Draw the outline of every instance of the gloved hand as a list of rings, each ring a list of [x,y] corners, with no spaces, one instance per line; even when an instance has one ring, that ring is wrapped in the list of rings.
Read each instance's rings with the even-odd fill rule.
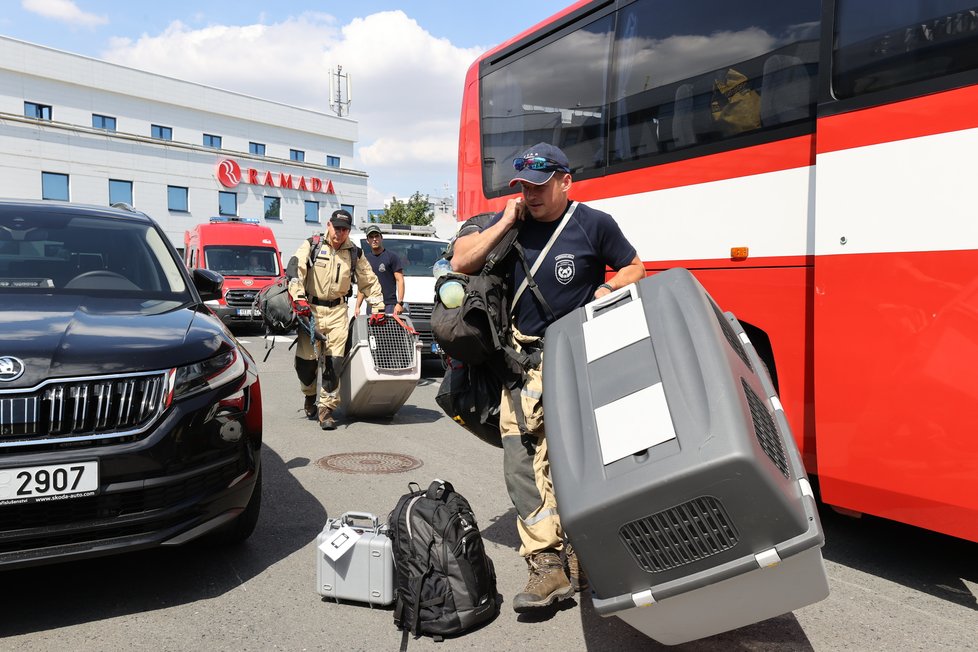
[[[307,301],[302,299],[298,299],[293,302],[293,307],[297,315],[306,317],[311,316],[311,308]]]
[[[377,325],[382,324],[385,320],[387,316],[385,313],[374,313],[369,316],[368,321],[369,325]]]

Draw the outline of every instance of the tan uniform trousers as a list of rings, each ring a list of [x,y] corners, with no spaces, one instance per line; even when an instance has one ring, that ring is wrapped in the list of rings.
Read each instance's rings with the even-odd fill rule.
[[[324,344],[318,342],[320,370],[322,370],[325,356],[334,356],[334,367],[338,374],[348,335],[348,307],[346,301],[342,301],[338,306],[330,307],[311,305],[317,332],[326,334],[329,340]],[[317,360],[316,349],[310,341],[309,333],[300,327],[297,329],[298,341],[295,357],[305,360]],[[318,405],[334,411],[340,404],[339,391],[339,382],[331,393],[323,387],[320,391]],[[321,375],[317,373],[313,378],[312,383],[307,385],[300,380],[301,392],[307,396],[315,395],[317,388],[316,376]]]
[[[558,514],[551,476],[543,419],[542,386],[542,360],[540,365],[529,372],[519,393],[527,431],[526,436],[520,433],[510,390],[503,388],[500,407],[500,428],[504,453],[504,474],[509,494],[517,512],[517,529],[521,540],[520,555],[526,556],[546,550],[560,550],[563,545],[563,534]],[[538,342],[539,338],[523,335],[515,330],[511,342],[518,351]]]

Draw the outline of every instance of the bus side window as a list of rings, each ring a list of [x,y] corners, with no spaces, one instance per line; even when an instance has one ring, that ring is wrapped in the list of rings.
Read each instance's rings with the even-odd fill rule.
[[[803,61],[795,56],[776,54],[766,58],[762,72],[760,115],[762,125],[766,127],[807,118],[810,114],[811,96],[811,83]]]

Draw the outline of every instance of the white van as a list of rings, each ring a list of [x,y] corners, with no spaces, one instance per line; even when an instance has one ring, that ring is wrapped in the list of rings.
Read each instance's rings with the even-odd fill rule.
[[[404,312],[411,320],[421,339],[424,357],[436,357],[439,352],[437,344],[433,340],[430,323],[434,303],[434,288],[433,265],[442,255],[448,244],[447,240],[437,238],[435,226],[419,226],[395,224],[374,224],[382,230],[384,248],[393,252],[400,258],[403,269],[405,285]],[[361,223],[350,235],[350,239],[365,252],[370,252],[370,247],[363,232],[368,224]],[[350,303],[351,313],[355,303],[355,291]]]

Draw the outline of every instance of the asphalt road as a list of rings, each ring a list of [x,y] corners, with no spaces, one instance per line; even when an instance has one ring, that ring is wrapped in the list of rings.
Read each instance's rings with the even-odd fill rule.
[[[504,599],[501,616],[481,629],[438,644],[427,638],[410,641],[409,650],[640,650],[978,650],[978,545],[875,519],[855,520],[821,509],[827,542],[823,550],[831,592],[826,600],[782,616],[718,636],[671,648],[657,644],[616,618],[598,617],[585,594],[537,617],[516,616],[510,602],[526,581],[526,569],[518,553],[513,511],[501,477],[501,451],[479,441],[446,418],[434,403],[441,368],[426,364],[424,376],[406,404],[391,421],[343,423],[336,432],[325,433],[304,418],[287,344],[279,342],[265,363],[261,337],[241,337],[260,361],[265,417],[263,510],[255,533],[245,544],[232,549],[193,546],[0,573],[0,650],[398,650],[401,634],[394,629],[391,609],[322,601],[316,592],[315,539],[328,517],[348,511],[369,511],[385,518],[410,481],[426,484],[435,477],[451,480],[472,504],[498,574],[498,588]],[[315,462],[327,456],[356,452],[389,453],[417,458],[423,466],[410,472],[353,474],[325,470]]]

